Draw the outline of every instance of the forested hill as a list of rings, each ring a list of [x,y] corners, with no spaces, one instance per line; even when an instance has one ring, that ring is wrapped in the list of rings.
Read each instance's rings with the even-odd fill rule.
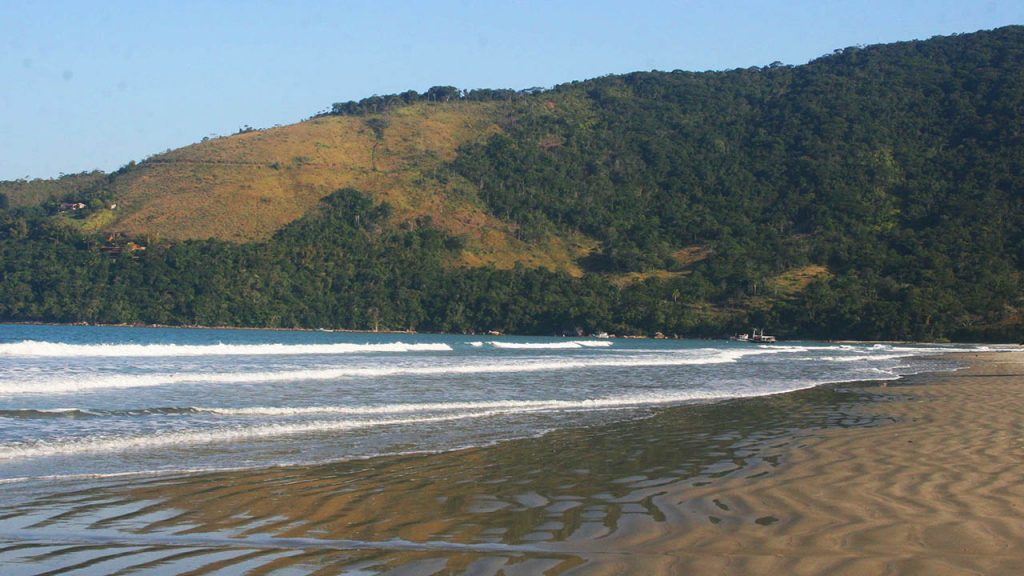
[[[511,331],[553,333],[584,331],[717,335],[755,325],[788,337],[1020,340],[1024,308],[1024,26],[879,46],[846,48],[801,66],[778,65],[720,72],[637,72],[529,91],[433,89],[333,105],[330,111],[294,126],[240,133],[153,157],[111,175],[74,179],[64,191],[59,181],[0,184],[10,200],[1,228],[3,268],[0,298],[1,319]],[[86,203],[85,209],[60,211],[60,201]],[[129,241],[146,244],[146,251],[124,249]]]

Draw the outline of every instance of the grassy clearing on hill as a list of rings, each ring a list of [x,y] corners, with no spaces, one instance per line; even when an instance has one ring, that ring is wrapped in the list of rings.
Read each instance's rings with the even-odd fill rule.
[[[769,280],[767,284],[770,292],[779,298],[792,298],[803,292],[813,281],[826,279],[832,276],[831,272],[824,266],[816,265],[810,265],[789,270]]]
[[[395,224],[428,216],[441,230],[466,239],[462,265],[510,268],[517,264],[581,274],[573,259],[594,249],[586,240],[550,237],[538,243],[517,240],[515,226],[488,215],[472,184],[459,177],[437,177],[443,164],[455,158],[457,148],[468,141],[484,139],[501,130],[498,125],[502,104],[494,102],[460,102],[443,104],[422,103],[394,110],[387,115],[318,117],[297,124],[217,138],[156,156],[113,182],[120,207],[117,221],[107,224],[106,230],[173,240],[215,238],[237,242],[261,241],[314,207],[320,199],[338,189],[351,186],[395,207]]]
[[[888,339],[1019,339],[1024,279],[1024,216],[1021,126],[1024,26],[988,32],[882,46],[848,48],[801,66],[774,66],[708,73],[634,73],[560,85],[550,90],[467,92],[444,86],[332,105],[335,114],[288,126],[209,140],[129,166],[61,199],[82,202],[88,208],[61,215],[52,193],[41,210],[11,210],[0,223],[0,233],[19,242],[7,255],[30,283],[6,288],[11,318],[60,318],[69,314],[37,262],[58,260],[75,237],[51,226],[54,219],[74,219],[79,228],[170,240],[216,238],[237,243],[156,242],[140,262],[155,268],[139,275],[179,282],[198,269],[231,267],[238,257],[258,258],[274,279],[261,292],[252,290],[248,268],[235,269],[234,282],[250,309],[212,316],[189,310],[196,294],[181,293],[179,310],[169,310],[158,285],[152,302],[132,310],[185,322],[232,317],[250,325],[322,325],[324,303],[338,301],[339,292],[365,291],[332,317],[337,326],[367,326],[366,310],[391,310],[394,326],[420,325],[428,309],[441,330],[495,328],[558,332],[584,325],[630,333],[661,331],[706,336],[759,326],[785,337]],[[301,302],[252,305],[307,265],[293,260],[292,247],[304,253],[334,249],[320,271],[279,296],[282,301],[302,293]],[[79,290],[82,278],[102,278],[109,257],[86,251],[94,261],[61,289]],[[193,265],[171,278],[163,269],[175,251]],[[48,183],[34,183],[15,202],[46,196]],[[327,269],[348,284],[344,290],[323,274]],[[335,266],[360,257],[360,266],[336,271]],[[353,230],[345,239],[324,222]],[[197,294],[219,284],[196,282]],[[368,229],[359,218],[380,215]],[[117,202],[113,215],[95,212]],[[394,210],[378,210],[373,202],[387,202]],[[110,310],[110,317],[127,318],[125,310]],[[207,304],[224,307],[220,295]],[[65,303],[82,300],[70,291]]]

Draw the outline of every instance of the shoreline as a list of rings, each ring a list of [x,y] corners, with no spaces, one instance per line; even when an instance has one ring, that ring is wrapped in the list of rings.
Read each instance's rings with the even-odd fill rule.
[[[109,473],[86,473],[44,476],[31,476],[0,479],[0,485],[23,485],[35,482],[58,483],[93,480],[100,482],[116,478],[143,478],[157,480],[210,474],[261,473],[275,471],[349,465],[355,463],[411,457],[429,457],[443,455],[457,455],[463,452],[491,449],[502,444],[541,441],[553,434],[584,431],[596,425],[584,424],[545,430],[535,434],[494,440],[488,442],[440,449],[424,449],[349,457],[333,460],[279,464],[250,467],[175,469],[162,470],[158,469]],[[601,428],[615,427],[662,416],[664,412],[683,411],[722,404],[741,403],[804,393],[818,389],[829,390],[839,387],[862,387],[877,386],[883,388],[890,384],[896,385],[908,376],[897,376],[891,379],[827,381],[804,388],[774,392],[752,396],[740,396],[720,399],[687,401],[676,404],[659,404],[639,405],[631,408],[647,412],[595,426]]]
[[[87,472],[65,475],[29,476],[0,479],[0,485],[16,485],[37,482],[62,482],[80,480],[100,480],[123,477],[159,478],[202,474],[239,473],[308,468],[411,456],[427,457],[473,450],[485,450],[501,444],[544,439],[548,435],[568,431],[585,430],[592,425],[583,424],[559,428],[546,429],[535,434],[492,440],[478,444],[470,444],[438,449],[421,449],[354,456],[331,460],[287,463],[249,467],[158,469],[127,471],[108,474]],[[740,403],[795,395],[821,389],[876,387],[884,388],[890,385],[899,386],[901,381],[924,375],[941,374],[947,371],[927,371],[906,375],[896,375],[889,378],[869,378],[857,380],[844,380],[824,381],[804,387],[747,396],[743,395],[723,398],[687,400],[676,403],[653,403],[624,406],[643,413],[596,425],[600,427],[611,427],[623,425],[629,422],[657,417],[665,412],[685,410],[722,404]],[[948,357],[958,353],[945,353],[935,357]],[[954,371],[961,368],[952,368],[948,371]]]
[[[796,392],[659,409],[649,417],[440,453],[388,456],[323,464],[88,482],[19,506],[19,513],[47,524],[48,546],[65,545],[69,553],[91,542],[91,530],[117,522],[123,538],[105,531],[95,553],[99,558],[141,545],[151,550],[135,559],[143,566],[161,554],[171,557],[184,546],[212,559],[205,566],[278,566],[285,569],[430,574],[438,572],[590,574],[767,573],[812,574],[918,573],[922,574],[1019,573],[1024,569],[1024,521],[1015,512],[1023,505],[1024,441],[1019,438],[1024,402],[1024,353],[948,354],[965,367],[951,372],[920,373],[894,381],[827,384]],[[0,516],[0,567],[6,562],[5,543],[25,554],[36,545],[31,531],[10,530],[15,518]],[[224,560],[225,547],[238,550],[237,560]],[[47,554],[59,567],[60,551]]]
[[[342,328],[307,328],[185,325],[173,325],[134,323],[119,323],[115,324],[80,322],[8,321],[0,321],[0,325],[19,326],[84,327],[211,330],[290,332],[312,332],[356,334],[375,334],[457,336],[526,337],[591,339],[604,337],[585,335],[581,336],[501,333],[495,334],[484,332],[471,333],[449,332],[425,332],[414,330],[366,330]],[[981,342],[952,341],[948,340],[928,341],[884,340],[823,340],[799,339],[780,340],[775,344],[784,345],[793,342],[806,342],[826,344],[871,345],[876,344],[899,345],[989,345],[1012,346],[1024,348],[1024,344],[1011,341],[999,342],[995,341]],[[724,336],[718,338],[700,337],[659,337],[655,335],[612,335],[607,338],[611,340],[659,339],[709,341],[727,341],[730,337]]]
[[[780,467],[762,479],[731,478],[714,486],[689,488],[683,514],[691,529],[668,531],[653,529],[631,535],[624,544],[628,548],[678,556],[676,566],[697,573],[880,574],[1015,574],[1024,572],[1024,520],[1016,512],[1024,503],[1024,489],[1017,483],[1024,471],[1024,444],[1017,435],[1024,412],[1024,354],[981,352],[946,355],[964,366],[951,372],[922,373],[865,389],[883,400],[860,406],[865,413],[893,417],[889,425],[859,430],[830,429],[787,452]],[[727,529],[708,529],[698,518],[731,515],[736,522]]]

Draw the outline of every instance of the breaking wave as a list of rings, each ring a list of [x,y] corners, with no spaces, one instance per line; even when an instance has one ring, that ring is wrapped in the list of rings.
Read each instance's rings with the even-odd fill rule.
[[[360,416],[411,415],[407,417],[376,419],[318,420],[295,423],[275,423],[197,431],[166,432],[153,435],[136,435],[92,438],[53,442],[35,442],[0,445],[0,460],[173,447],[244,441],[295,435],[347,431],[379,427],[423,424],[514,415],[536,412],[602,410],[759,396],[811,387],[815,383],[799,383],[786,390],[753,389],[743,391],[721,392],[695,391],[579,400],[523,400],[406,404],[355,407],[339,406],[323,406],[300,408],[255,407],[251,408],[190,408],[177,410],[232,416]],[[429,415],[441,411],[450,413]]]
[[[276,382],[317,381],[351,378],[378,378],[386,376],[516,373],[571,370],[610,367],[662,367],[715,364],[735,362],[745,356],[781,352],[777,349],[759,348],[744,350],[703,349],[692,351],[700,354],[662,354],[642,357],[624,358],[565,359],[565,360],[452,365],[334,368],[261,372],[211,372],[140,374],[123,374],[74,378],[0,382],[0,395],[27,394],[55,394],[81,392],[98,389],[133,388],[180,384],[252,384]]]
[[[101,437],[50,443],[46,442],[0,445],[0,460],[31,457],[40,457],[93,452],[105,452],[230,442],[303,434],[344,431],[383,426],[392,426],[449,421],[470,418],[480,418],[497,415],[499,412],[478,412],[474,413],[426,417],[381,420],[329,421],[316,421],[291,424],[273,424],[199,431],[170,432],[147,435]]]
[[[161,357],[184,356],[224,356],[307,355],[400,352],[449,351],[453,350],[449,345],[442,343],[420,343],[414,344],[401,342],[356,344],[350,343],[308,344],[229,344],[189,345],[165,344],[75,344],[26,340],[21,342],[0,344],[0,356],[63,357]]]
[[[564,349],[597,348],[609,347],[614,344],[610,341],[599,341],[571,341],[549,342],[516,342],[490,341],[486,344],[498,349],[553,349],[551,350]]]

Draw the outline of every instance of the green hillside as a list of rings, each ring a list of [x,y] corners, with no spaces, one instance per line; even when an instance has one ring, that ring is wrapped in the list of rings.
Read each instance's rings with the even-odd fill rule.
[[[718,72],[653,72],[604,77],[539,91],[461,91],[447,87],[334,105],[331,112],[294,125],[219,138],[159,155],[78,187],[0,188],[12,201],[5,215],[0,318],[180,323],[568,332],[606,329],[621,332],[717,335],[754,324],[786,336],[937,339],[1020,339],[1024,314],[1024,27],[1010,28],[892,45],[846,48],[802,66],[774,66]],[[65,267],[43,282],[39,262],[61,260],[56,251],[85,264]],[[149,250],[129,253],[103,239],[110,234],[147,243]],[[89,202],[86,210],[58,212],[57,200]],[[64,282],[80,288],[66,294],[48,288]],[[216,279],[192,270],[214,267]],[[86,312],[68,302],[93,302]]]
[[[578,239],[552,236],[527,244],[517,239],[515,227],[490,215],[467,184],[454,175],[438,178],[463,143],[484,139],[501,129],[495,123],[500,111],[493,102],[453,102],[439,106],[424,102],[370,117],[323,116],[288,126],[259,130],[249,130],[159,154],[109,175],[94,173],[48,181],[0,183],[13,205],[24,206],[58,198],[77,202],[99,196],[117,208],[74,222],[89,230],[174,241],[215,238],[239,243],[263,240],[317,206],[320,199],[341,188],[354,187],[393,205],[395,225],[429,215],[443,231],[466,238],[465,262],[471,265],[493,265],[508,268],[518,262],[531,267],[543,266],[579,274],[573,259],[579,255]]]
[[[102,171],[94,171],[79,174],[65,175],[55,179],[42,179],[6,181],[0,181],[0,191],[8,200],[9,207],[26,207],[40,205],[51,199],[67,197],[76,197],[104,184],[107,176]]]

